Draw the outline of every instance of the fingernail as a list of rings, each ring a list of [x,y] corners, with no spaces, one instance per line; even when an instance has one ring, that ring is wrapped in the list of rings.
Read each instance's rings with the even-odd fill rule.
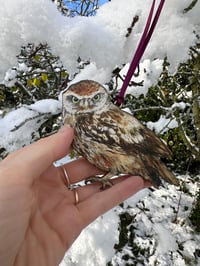
[[[71,126],[67,124],[66,124],[60,128],[58,132],[59,133],[67,132],[65,131],[70,128],[71,128]]]

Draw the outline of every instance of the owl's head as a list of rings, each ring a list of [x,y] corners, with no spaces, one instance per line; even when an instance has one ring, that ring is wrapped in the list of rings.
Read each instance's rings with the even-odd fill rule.
[[[64,91],[62,95],[63,111],[63,116],[68,113],[69,114],[97,113],[96,114],[106,111],[109,107],[111,103],[109,94],[107,92],[103,86],[96,82],[91,80],[84,80],[79,82],[72,85]]]

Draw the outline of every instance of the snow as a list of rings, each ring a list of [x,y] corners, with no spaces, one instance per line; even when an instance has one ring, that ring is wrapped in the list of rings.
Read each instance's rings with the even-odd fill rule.
[[[126,93],[131,94],[132,94],[136,97],[139,97],[142,93],[145,96],[151,86],[155,84],[159,77],[162,71],[163,67],[163,60],[161,59],[156,59],[152,61],[149,59],[145,59],[141,62],[140,67],[140,72],[138,76],[134,76],[131,80],[137,83],[143,81],[143,85],[142,86],[134,87],[128,87]],[[119,74],[123,77],[125,77],[127,72],[130,65],[128,62],[122,69]],[[122,80],[119,80],[118,85],[119,88],[121,88],[123,83]]]
[[[113,257],[115,252],[113,248],[114,244],[117,240],[117,225],[116,221],[118,217],[115,210],[111,210],[111,211],[100,217],[88,227],[84,231],[84,233],[80,235],[78,239],[70,249],[67,253],[66,256],[60,266],[71,265],[89,266],[94,265],[105,265],[106,259]],[[79,250],[79,255],[77,258],[77,250]],[[112,238],[109,236],[112,235]]]
[[[157,133],[158,134],[167,132],[170,129],[176,128],[178,125],[177,121],[174,119],[172,119],[172,120],[165,117],[166,116],[161,115],[158,121],[154,122],[151,121],[147,122],[146,126]]]
[[[51,99],[46,99],[38,101],[35,103],[30,105],[30,108],[35,111],[42,113],[47,113],[56,114],[60,112],[61,108],[61,103],[59,101]]]
[[[9,153],[20,148],[25,145],[29,144],[35,139],[39,137],[38,130],[42,124],[46,121],[53,115],[57,114],[61,112],[61,104],[59,101],[51,99],[44,99],[37,102],[28,106],[23,106],[16,110],[11,111],[2,118],[0,116],[0,139],[1,147],[5,148]]]
[[[60,56],[62,62],[72,76],[78,72],[73,82],[85,79],[93,79],[103,84],[109,81],[115,67],[125,65],[122,69],[120,75],[125,75],[144,28],[152,1],[130,0],[113,0],[100,8],[95,17],[82,17],[68,18],[60,15],[52,1],[46,0],[20,0],[16,1],[10,0],[0,0],[0,79],[7,84],[12,85],[16,76],[16,71],[11,69],[14,65],[23,72],[28,67],[24,64],[17,65],[16,55],[20,53],[20,46],[32,42],[37,44],[41,42],[47,42],[55,54]],[[198,181],[194,182],[190,177],[178,176],[181,181],[185,180],[190,193],[181,193],[179,188],[170,185],[153,191],[145,189],[124,202],[124,207],[119,206],[100,217],[84,230],[67,253],[60,265],[77,265],[82,266],[93,265],[102,266],[111,261],[112,265],[124,265],[128,262],[132,265],[166,265],[185,266],[187,262],[196,260],[197,265],[200,265],[200,259],[196,254],[199,249],[200,236],[195,233],[187,218],[192,208],[195,196],[198,189]],[[199,32],[200,20],[199,14],[200,6],[199,0],[194,9],[187,13],[183,13],[184,8],[190,4],[192,0],[167,0],[154,33],[140,64],[140,73],[138,77],[134,77],[134,81],[139,82],[143,80],[143,86],[138,88],[128,88],[128,93],[131,93],[137,97],[141,94],[146,94],[150,85],[156,83],[162,70],[163,59],[167,55],[172,74],[176,69],[179,63],[185,61],[188,57],[189,47],[195,43],[195,31]],[[38,127],[53,115],[61,112],[61,104],[59,100],[46,99],[35,103],[29,106],[21,106],[18,110],[13,110],[0,119],[0,143],[9,153],[29,143],[38,137]],[[119,242],[119,215],[126,212],[133,218],[134,234],[131,245],[125,244],[121,252],[114,249],[115,244]],[[177,126],[176,121],[171,121],[162,115],[156,123],[148,122],[148,126],[158,132],[166,130]],[[129,38],[125,37],[128,28],[131,24],[134,15],[139,15],[139,20],[135,25]],[[77,57],[84,61],[90,60],[90,64],[80,71],[78,69]],[[179,103],[171,107],[185,109],[184,103]],[[138,253],[133,253],[132,246],[138,247]],[[179,212],[177,213],[180,196],[181,198]],[[119,82],[119,88],[123,85]]]
[[[11,87],[12,85],[13,87],[16,81],[16,78],[15,80],[17,73],[18,72],[14,69],[10,69],[6,72],[4,80],[3,84],[4,83],[6,85]]]
[[[81,17],[69,18],[62,16],[57,11],[54,4],[50,1],[44,0],[36,0],[31,2],[28,0],[20,0],[16,2],[9,0],[5,1],[1,0],[0,11],[1,22],[0,27],[1,34],[0,39],[0,59],[1,63],[0,76],[2,79],[7,70],[16,63],[16,56],[19,52],[20,46],[32,42],[38,43],[44,41],[48,43],[55,53],[59,55],[65,66],[72,75],[77,71],[77,59],[79,55],[82,60],[89,60],[96,66],[93,70],[93,75],[97,76],[99,70],[104,71],[104,75],[97,81],[104,83],[109,80],[111,72],[115,66],[130,62],[144,28],[150,7],[152,1],[126,0],[126,4],[121,0],[114,0],[102,6],[95,17]],[[188,48],[194,43],[195,37],[194,31],[198,29],[199,23],[199,16],[197,11],[200,5],[199,0],[195,9],[183,15],[183,9],[190,4],[189,0],[179,0],[175,2],[172,0],[168,0],[165,4],[164,8],[154,34],[144,55],[143,60],[148,59],[152,61],[156,59],[162,60],[166,54],[171,64],[171,70],[174,71],[180,61],[186,60],[188,55]],[[130,25],[135,15],[139,15],[139,20],[136,24],[129,38],[125,37],[127,29]],[[90,65],[89,67],[91,75],[92,76]]]
[[[124,255],[129,255],[129,265],[164,265],[168,266],[170,265],[185,266],[189,260],[193,260],[194,264],[195,251],[199,250],[200,235],[195,234],[194,230],[191,226],[187,218],[193,205],[194,196],[198,189],[198,182],[193,182],[189,176],[178,176],[181,182],[185,182],[191,194],[181,193],[180,189],[170,185],[156,190],[152,192],[148,189],[139,192],[135,195],[124,202],[123,208],[119,206],[100,217],[87,227],[81,234],[66,254],[60,266],[71,265],[87,266],[92,265],[102,266],[111,261],[113,266],[121,265],[125,265]],[[127,243],[121,252],[114,249],[114,245],[118,243],[119,233],[118,229],[119,219],[118,215],[126,212],[132,216],[133,220],[131,224],[134,228],[135,235],[133,241],[132,246]],[[135,255],[131,249],[134,244],[143,251]],[[178,207],[180,197],[181,197],[180,206]],[[179,248],[182,244],[184,248]],[[137,264],[133,264],[134,260]]]

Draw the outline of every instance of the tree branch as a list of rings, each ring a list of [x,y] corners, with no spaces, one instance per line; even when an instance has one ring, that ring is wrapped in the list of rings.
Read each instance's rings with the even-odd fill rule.
[[[31,91],[27,90],[27,88],[18,80],[14,83],[17,85],[22,89],[23,89],[26,94],[27,94],[32,98],[33,102],[36,102],[38,100],[29,92]]]

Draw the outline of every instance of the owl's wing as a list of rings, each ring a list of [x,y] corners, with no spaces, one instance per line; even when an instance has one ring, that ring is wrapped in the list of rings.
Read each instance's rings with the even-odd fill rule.
[[[178,181],[176,178],[159,159],[159,157],[171,157],[171,153],[167,147],[152,131],[145,127],[135,118],[131,115],[119,109],[113,105],[113,107],[106,111],[99,114],[89,113],[80,116],[77,120],[75,135],[77,145],[76,148],[82,154],[92,163],[102,170],[111,169],[113,173],[125,173],[138,174],[146,179],[151,181],[154,185],[158,186],[160,183],[160,177],[170,183],[178,185]],[[89,156],[85,155],[86,151],[91,154]]]
[[[106,112],[101,114],[101,118],[97,122],[99,130],[99,135],[102,139],[103,142],[107,141],[107,146],[113,149],[115,149],[122,153],[131,154],[136,152],[140,154],[150,154],[162,157],[166,157],[171,158],[171,153],[165,144],[161,141],[159,137],[154,134],[154,132],[147,128],[143,125],[134,117],[128,113],[118,108],[118,107],[114,105],[110,110]]]

